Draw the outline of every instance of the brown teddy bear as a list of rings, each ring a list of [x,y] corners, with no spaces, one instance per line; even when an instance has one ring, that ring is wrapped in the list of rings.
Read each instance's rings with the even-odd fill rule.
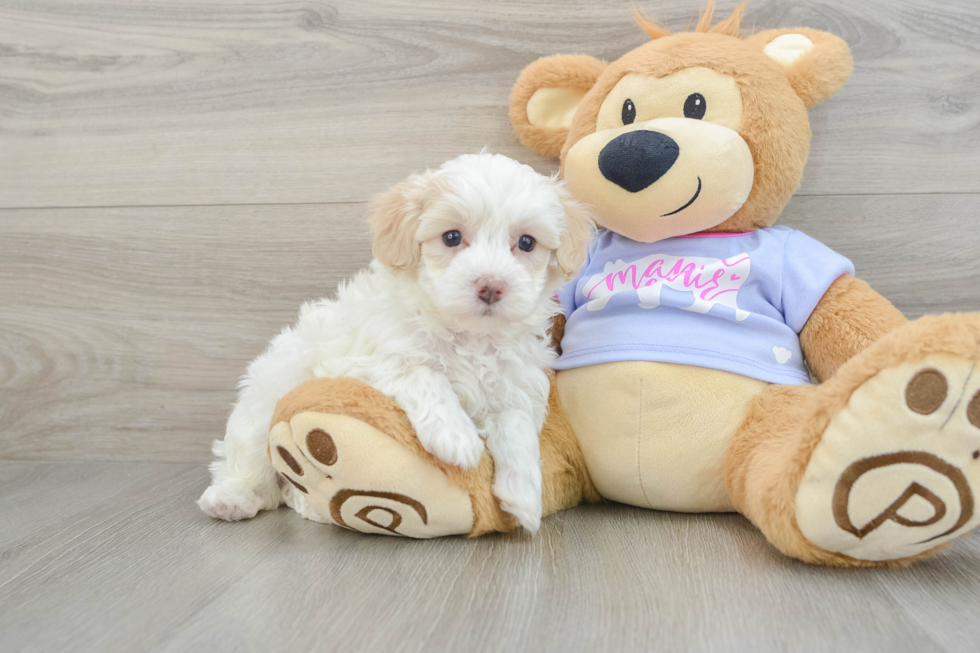
[[[548,420],[541,435],[545,514],[602,497],[638,506],[675,511],[740,511],[783,553],[808,562],[845,566],[899,565],[931,554],[980,523],[973,490],[980,487],[980,323],[978,314],[928,317],[909,323],[888,301],[854,276],[850,262],[811,238],[774,223],[800,182],[811,138],[807,109],[837,93],[852,72],[848,45],[831,34],[807,28],[762,31],[743,39],[739,34],[740,11],[712,28],[708,10],[693,32],[671,34],[641,16],[636,20],[652,39],[610,64],[582,55],[545,57],[522,72],[511,95],[511,120],[521,141],[540,154],[560,157],[563,175],[575,197],[592,205],[603,228],[580,275],[559,294],[566,314],[554,331],[560,349]],[[319,379],[300,386],[280,402],[272,426],[269,455],[285,481],[308,495],[309,517],[360,531],[421,537],[501,531],[517,525],[497,504],[491,492],[493,463],[487,454],[478,469],[463,472],[424,452],[404,414],[385,395],[350,379]]]

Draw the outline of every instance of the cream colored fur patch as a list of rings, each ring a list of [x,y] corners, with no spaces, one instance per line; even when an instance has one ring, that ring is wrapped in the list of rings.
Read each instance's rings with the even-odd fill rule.
[[[561,399],[584,453],[590,476],[602,497],[641,507],[688,512],[730,511],[734,510],[725,485],[724,461],[731,439],[751,399],[765,388],[767,383],[723,371],[676,364],[631,361],[590,366],[558,372],[557,382]]]
[[[783,34],[770,41],[764,48],[764,53],[784,68],[788,68],[813,48],[814,44],[810,39],[801,34]]]
[[[526,108],[528,122],[535,127],[554,129],[568,129],[571,124],[579,104],[586,93],[584,90],[569,88],[539,88],[529,99]]]

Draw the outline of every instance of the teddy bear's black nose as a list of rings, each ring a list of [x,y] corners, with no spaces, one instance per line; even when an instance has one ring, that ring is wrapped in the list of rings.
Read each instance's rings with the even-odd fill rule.
[[[598,158],[599,168],[605,178],[632,193],[641,191],[655,182],[670,169],[679,156],[679,146],[672,138],[660,132],[644,130],[637,130],[620,135],[608,143],[601,151]]]

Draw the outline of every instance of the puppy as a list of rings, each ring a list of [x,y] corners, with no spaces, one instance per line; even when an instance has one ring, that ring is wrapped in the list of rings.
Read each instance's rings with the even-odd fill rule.
[[[259,510],[276,508],[284,501],[305,516],[311,512],[300,493],[279,487],[266,451],[270,422],[277,400],[305,380],[322,377],[351,377],[365,382],[391,397],[406,413],[425,449],[446,462],[468,468],[476,467],[486,444],[495,462],[494,492],[504,508],[531,532],[540,525],[542,492],[538,436],[546,415],[550,381],[546,372],[555,356],[546,336],[552,318],[559,310],[553,293],[582,266],[593,230],[590,212],[570,198],[562,183],[503,156],[484,153],[452,159],[437,170],[411,176],[377,199],[370,222],[376,261],[338,289],[336,297],[304,305],[296,325],[285,330],[249,365],[222,441],[214,442],[213,482],[197,503],[207,515],[231,521],[253,517]]]

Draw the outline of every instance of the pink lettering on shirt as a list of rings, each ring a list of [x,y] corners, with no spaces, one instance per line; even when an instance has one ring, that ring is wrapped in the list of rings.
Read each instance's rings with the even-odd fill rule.
[[[651,309],[660,306],[662,288],[667,287],[677,291],[692,293],[694,303],[682,309],[704,314],[717,304],[734,310],[738,321],[745,320],[751,313],[738,308],[736,301],[738,292],[750,272],[750,259],[746,252],[723,260],[703,257],[683,257],[654,254],[630,263],[619,260],[605,263],[603,272],[595,275],[588,279],[582,291],[589,300],[587,306],[590,311],[602,310],[612,296],[619,292],[636,290],[639,298],[638,308]]]

